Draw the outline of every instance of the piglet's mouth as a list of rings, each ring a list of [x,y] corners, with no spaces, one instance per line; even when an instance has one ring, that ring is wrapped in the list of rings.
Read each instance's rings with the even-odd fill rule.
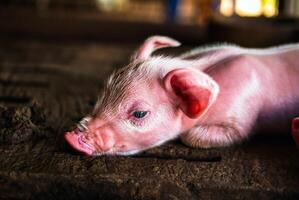
[[[76,150],[88,156],[92,156],[93,155],[93,151],[87,144],[83,142],[82,137],[83,136],[82,133],[78,133],[78,131],[74,130],[76,131],[66,132],[64,136],[66,141],[67,141],[70,146],[71,146]]]

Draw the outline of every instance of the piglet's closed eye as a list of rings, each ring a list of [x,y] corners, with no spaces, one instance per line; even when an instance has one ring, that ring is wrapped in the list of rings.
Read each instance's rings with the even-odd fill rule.
[[[193,118],[197,118],[203,115],[207,111],[211,104],[215,101],[219,91],[219,88],[216,82],[206,74],[200,72],[196,72],[192,70],[180,69],[169,72],[164,79],[165,88],[179,103],[180,108],[188,117]]]

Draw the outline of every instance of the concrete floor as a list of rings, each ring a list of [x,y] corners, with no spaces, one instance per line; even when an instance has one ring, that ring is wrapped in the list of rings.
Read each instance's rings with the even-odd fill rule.
[[[103,81],[113,69],[123,66],[127,63],[130,54],[136,46],[85,42],[71,42],[8,40],[1,39],[0,44],[0,124],[0,176],[0,199],[190,199],[299,199],[299,153],[295,146],[290,134],[253,136],[250,140],[235,147],[204,150],[186,147],[178,141],[171,142],[161,147],[150,150],[136,156],[126,157],[84,157],[71,150],[63,140],[63,132],[70,129],[77,121],[90,111],[103,84]],[[10,138],[8,133],[13,134]]]

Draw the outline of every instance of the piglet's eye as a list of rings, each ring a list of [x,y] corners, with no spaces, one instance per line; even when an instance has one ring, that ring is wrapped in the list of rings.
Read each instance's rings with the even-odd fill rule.
[[[137,111],[133,112],[133,115],[134,117],[139,119],[145,117],[147,115],[148,111]]]

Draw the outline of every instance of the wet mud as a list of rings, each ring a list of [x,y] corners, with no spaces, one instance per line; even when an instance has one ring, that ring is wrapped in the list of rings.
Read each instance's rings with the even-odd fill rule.
[[[38,140],[44,138],[49,138],[53,131],[46,121],[46,118],[41,106],[37,105],[38,104],[34,104],[29,106],[9,107],[0,106],[0,144],[17,144],[29,141],[30,140]]]

